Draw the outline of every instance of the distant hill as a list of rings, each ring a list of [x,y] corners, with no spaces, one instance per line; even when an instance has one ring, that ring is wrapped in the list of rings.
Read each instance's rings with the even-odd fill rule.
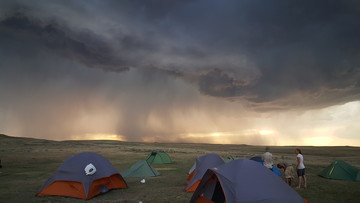
[[[19,137],[9,136],[4,134],[0,134],[0,139],[8,140],[11,139],[11,140],[18,139],[27,139],[24,137]]]
[[[11,137],[4,134],[0,134],[0,138],[11,138]]]
[[[3,134],[0,134],[0,139],[26,139],[39,140],[37,138],[33,138],[23,137],[19,137],[11,136]]]
[[[54,141],[43,139],[33,138],[23,137],[19,137],[11,136],[3,134],[0,134],[0,147],[1,145],[3,149],[10,147],[17,147],[25,145],[33,145],[46,144],[54,142],[54,143],[58,141]]]

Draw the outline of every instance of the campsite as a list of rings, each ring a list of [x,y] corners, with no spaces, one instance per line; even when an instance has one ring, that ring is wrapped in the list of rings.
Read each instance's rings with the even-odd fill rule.
[[[63,162],[68,157],[84,152],[93,152],[103,156],[120,172],[124,172],[139,161],[144,160],[154,151],[165,151],[171,158],[172,163],[151,165],[160,175],[146,178],[144,183],[139,182],[144,178],[136,177],[124,177],[129,188],[112,190],[104,194],[99,195],[87,201],[96,202],[189,202],[193,194],[192,192],[185,192],[188,171],[193,165],[197,157],[212,153],[218,154],[223,158],[232,157],[236,159],[246,159],[263,153],[265,146],[204,144],[186,143],[154,143],[126,142],[103,140],[89,141],[55,141],[39,139],[12,137],[0,134],[0,156],[2,167],[0,171],[0,202],[84,202],[84,200],[76,198],[56,196],[34,196],[45,182]],[[355,167],[360,169],[360,147],[317,147],[305,146],[301,148],[306,158],[308,183],[308,189],[295,190],[300,196],[314,203],[349,202],[359,202],[358,193],[360,189],[360,181],[355,181],[328,179],[318,176],[321,172],[335,160],[341,160]],[[294,162],[294,152],[295,146],[271,146],[275,164],[282,161]]]

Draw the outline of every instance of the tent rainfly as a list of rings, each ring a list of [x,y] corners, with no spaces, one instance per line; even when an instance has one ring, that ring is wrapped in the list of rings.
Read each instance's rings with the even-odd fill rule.
[[[63,163],[45,183],[36,195],[39,196],[45,196],[49,195],[73,197],[87,200],[97,195],[108,192],[110,190],[120,188],[127,188],[127,185],[125,181],[110,162],[105,158],[98,154],[90,152],[84,152],[67,158]]]
[[[207,169],[211,168],[216,167],[225,163],[224,161],[218,154],[214,153],[210,153],[196,158],[195,167],[195,168],[188,176],[187,181],[188,179],[188,184],[186,188],[185,189],[186,192],[194,192],[200,182],[201,179],[205,173]]]
[[[349,164],[341,160],[335,160],[320,173],[319,175],[325,178],[342,180],[359,181],[360,181],[360,170]]]
[[[158,171],[151,166],[144,160],[140,160],[133,165],[127,170],[121,173],[121,174],[124,178],[127,177],[146,177],[159,176],[160,174]]]
[[[153,151],[146,159],[146,161],[150,164],[163,164],[172,163],[170,156],[167,153],[163,152]]]
[[[275,174],[266,168],[253,161],[245,159],[237,159],[214,168],[208,169],[202,178],[201,181],[191,199],[190,203],[210,202],[214,203],[233,202],[260,203],[264,202],[269,203],[302,203],[307,202],[298,193]]]

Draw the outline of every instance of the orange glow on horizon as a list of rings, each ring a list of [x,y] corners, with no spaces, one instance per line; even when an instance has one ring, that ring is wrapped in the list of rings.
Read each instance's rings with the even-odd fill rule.
[[[304,138],[304,144],[306,145],[323,146],[327,146],[329,145],[334,141],[332,137],[326,136],[328,137],[322,136],[318,136],[320,137],[312,137]]]
[[[87,134],[74,136],[73,139],[76,140],[113,140],[122,141],[126,141],[125,137],[121,135],[114,134],[96,133],[89,133]]]
[[[270,130],[260,130],[259,133],[261,135],[269,135],[274,134],[274,131]]]

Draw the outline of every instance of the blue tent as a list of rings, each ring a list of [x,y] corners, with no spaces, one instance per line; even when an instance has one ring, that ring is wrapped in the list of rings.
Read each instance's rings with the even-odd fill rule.
[[[193,203],[203,200],[204,202],[208,201],[217,202],[233,202],[256,203],[304,203],[304,199],[292,188],[283,181],[282,179],[266,168],[253,161],[245,159],[237,159],[222,165],[207,170],[192,197],[190,202]]]
[[[257,162],[262,162],[262,157],[258,156],[254,156],[256,157],[252,157],[249,159]]]

